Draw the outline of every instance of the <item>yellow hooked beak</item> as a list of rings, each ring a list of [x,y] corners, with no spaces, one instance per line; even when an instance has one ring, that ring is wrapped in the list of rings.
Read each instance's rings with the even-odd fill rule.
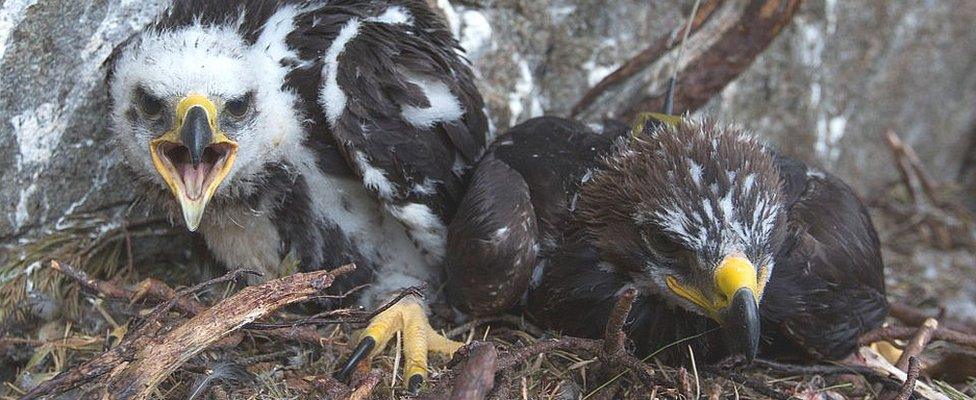
[[[206,206],[220,184],[228,174],[235,160],[238,147],[237,143],[226,136],[217,126],[217,108],[207,97],[197,94],[191,94],[181,99],[177,105],[173,129],[150,141],[150,152],[153,164],[180,204],[186,225],[191,232],[198,228]]]
[[[713,319],[722,324],[726,332],[727,344],[732,352],[745,355],[749,360],[755,357],[758,347],[760,332],[758,305],[763,293],[765,283],[767,279],[768,270],[765,266],[758,271],[750,261],[740,254],[726,256],[714,271],[713,278],[714,287],[703,290],[683,284],[671,275],[666,278],[666,283],[670,290],[700,307]]]

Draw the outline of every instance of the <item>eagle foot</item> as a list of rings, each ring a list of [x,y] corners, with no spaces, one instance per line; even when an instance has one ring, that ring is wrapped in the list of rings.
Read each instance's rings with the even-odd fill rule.
[[[439,334],[430,326],[426,312],[420,300],[413,296],[408,296],[382,312],[373,317],[366,329],[360,334],[357,346],[336,375],[339,380],[346,381],[361,361],[370,359],[383,350],[390,339],[399,331],[403,334],[403,351],[405,360],[404,379],[410,392],[416,392],[424,383],[428,375],[427,364],[428,352],[434,352],[451,356],[464,344],[449,339]]]

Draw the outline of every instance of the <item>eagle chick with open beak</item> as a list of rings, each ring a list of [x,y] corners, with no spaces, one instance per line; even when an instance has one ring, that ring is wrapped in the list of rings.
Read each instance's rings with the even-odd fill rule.
[[[213,102],[203,95],[191,94],[179,100],[175,108],[173,128],[150,142],[149,149],[154,166],[179,203],[186,226],[191,231],[195,231],[199,225],[206,207],[218,187],[227,175],[235,161],[238,145],[219,129],[217,122],[218,112]]]
[[[221,230],[225,225],[237,223],[219,215],[236,215],[243,210],[225,210],[261,193],[268,165],[301,164],[294,159],[300,148],[300,136],[284,135],[282,122],[295,119],[291,96],[282,92],[280,77],[275,75],[277,63],[265,52],[250,49],[241,36],[228,27],[215,25],[195,25],[189,30],[156,29],[148,31],[123,47],[114,63],[108,79],[112,108],[113,132],[124,159],[137,178],[169,193],[173,201],[164,203],[174,216],[179,213],[189,231]],[[247,203],[253,209],[259,204]]]

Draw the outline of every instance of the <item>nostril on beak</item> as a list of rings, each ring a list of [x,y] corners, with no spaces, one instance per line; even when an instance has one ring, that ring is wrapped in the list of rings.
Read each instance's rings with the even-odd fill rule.
[[[210,125],[207,113],[202,106],[193,106],[186,114],[180,132],[180,138],[183,144],[189,151],[190,160],[195,168],[198,167],[203,160],[204,153],[206,149],[211,143],[213,136],[213,132]]]

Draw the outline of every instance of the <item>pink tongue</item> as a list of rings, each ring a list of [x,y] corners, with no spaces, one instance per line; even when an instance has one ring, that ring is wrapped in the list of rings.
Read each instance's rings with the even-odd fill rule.
[[[180,172],[186,192],[187,197],[192,200],[199,199],[203,194],[205,181],[210,172],[211,166],[205,163],[201,163],[198,167],[194,167],[190,164],[183,164],[179,166]]]

